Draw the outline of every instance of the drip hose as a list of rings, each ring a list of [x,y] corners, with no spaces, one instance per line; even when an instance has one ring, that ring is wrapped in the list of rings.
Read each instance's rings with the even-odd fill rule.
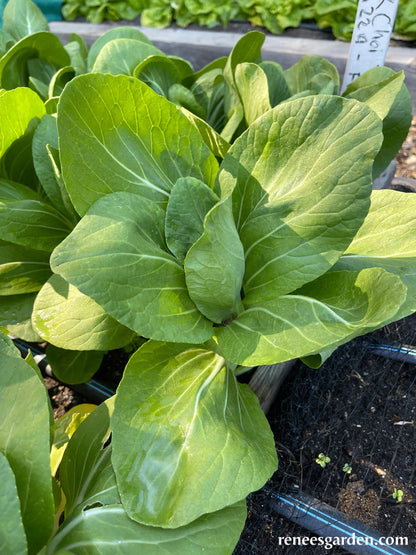
[[[262,491],[267,494],[272,508],[278,513],[291,521],[320,536],[326,541],[320,545],[328,545],[332,542],[333,546],[341,546],[344,550],[361,555],[374,555],[378,554],[389,555],[414,555],[415,551],[407,546],[385,545],[387,538],[387,542],[394,541],[401,543],[395,539],[383,536],[376,530],[367,526],[361,522],[350,518],[332,507],[302,492],[291,494],[275,493],[263,487]]]
[[[375,354],[394,360],[396,360],[408,363],[416,364],[416,348],[412,346],[404,345],[375,344],[374,344],[365,342],[364,346]]]

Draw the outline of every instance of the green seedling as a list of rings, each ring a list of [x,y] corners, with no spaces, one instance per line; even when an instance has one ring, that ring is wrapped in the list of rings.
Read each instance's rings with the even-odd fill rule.
[[[322,467],[323,468],[325,468],[327,464],[331,462],[331,461],[330,457],[327,456],[322,453],[320,453],[316,459],[316,463]]]
[[[395,488],[392,494],[391,493],[391,497],[397,501],[397,503],[401,503],[403,499],[403,496],[404,494],[402,490]]]

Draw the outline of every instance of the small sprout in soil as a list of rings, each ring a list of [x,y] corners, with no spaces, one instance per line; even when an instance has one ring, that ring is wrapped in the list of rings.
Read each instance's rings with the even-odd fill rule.
[[[394,487],[394,492],[391,494],[390,494],[394,500],[395,499],[398,503],[401,503],[403,499],[403,495],[404,495],[402,490],[395,488]]]
[[[352,470],[352,467],[347,463],[345,463],[343,467],[343,472],[347,474],[351,474]]]
[[[327,456],[322,453],[320,453],[316,459],[316,463],[322,467],[323,468],[325,468],[327,464],[331,462],[331,461],[330,457]]]

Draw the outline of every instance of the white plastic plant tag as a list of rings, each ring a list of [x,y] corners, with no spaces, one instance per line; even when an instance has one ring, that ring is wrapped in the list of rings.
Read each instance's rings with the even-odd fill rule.
[[[394,24],[399,0],[359,0],[357,12],[350,50],[342,86],[342,93],[349,84],[363,73],[372,67],[384,65],[386,54]]]

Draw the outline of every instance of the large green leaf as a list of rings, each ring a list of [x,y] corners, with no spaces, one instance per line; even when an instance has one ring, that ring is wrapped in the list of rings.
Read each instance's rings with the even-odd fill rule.
[[[145,337],[163,340],[196,343],[205,341],[212,335],[212,326],[198,311],[189,297],[186,287],[183,267],[167,249],[164,237],[164,212],[155,201],[130,193],[121,192],[104,196],[95,203],[68,238],[57,247],[51,256],[51,266],[54,272],[59,274],[85,294],[94,299],[109,314],[124,325]]]
[[[37,32],[20,40],[0,59],[0,83],[2,88],[11,89],[22,86],[27,86],[29,82],[29,73],[28,62],[33,59],[38,58],[48,65],[56,68],[63,67],[70,65],[70,59],[68,54],[62,45],[57,36],[48,32]]]
[[[0,552],[5,554],[23,555],[27,553],[27,544],[21,514],[19,501],[14,474],[5,456],[0,452],[0,481],[1,485],[0,496]]]
[[[72,384],[84,383],[90,380],[98,370],[102,362],[104,356],[104,352],[91,350],[87,351],[81,351],[62,349],[49,344],[46,349],[46,356],[55,377],[63,383]]]
[[[382,268],[399,276],[407,287],[407,299],[401,306],[397,304],[398,312],[389,321],[398,320],[416,311],[416,230],[415,226],[416,198],[413,194],[400,193],[396,191],[383,190],[372,192],[370,210],[362,226],[344,254],[335,265],[334,270],[343,269],[356,271],[365,268]]]
[[[83,215],[95,200],[108,193],[124,190],[138,193],[161,202],[167,201],[172,186],[179,177],[194,176],[212,187],[218,167],[217,161],[192,124],[176,107],[138,80],[124,76],[93,74],[76,78],[67,85],[61,97],[58,110],[58,127],[60,142],[63,177],[72,200],[78,212]]]
[[[244,254],[244,249],[237,232],[233,216],[231,198],[227,198],[214,206],[206,216],[203,224],[204,232],[187,253],[184,264],[187,287],[191,298],[202,314],[215,323],[220,324],[236,316],[242,310],[241,299],[241,290],[245,267]]]
[[[26,36],[43,31],[48,31],[49,27],[47,21],[39,7],[33,2],[29,0],[9,0],[4,8],[3,19],[3,30],[12,36],[14,40],[18,41]]]
[[[46,390],[36,373],[26,362],[14,356],[3,355],[1,359],[0,386],[0,451],[6,456],[15,476],[21,507],[21,512],[29,547],[29,553],[37,553],[47,541],[52,531],[54,516],[54,507],[49,457],[50,443],[48,398]]]
[[[0,97],[0,119],[2,122],[0,129],[0,156],[1,158],[11,145],[18,139],[24,135],[32,121],[36,118],[41,118],[45,112],[45,108],[43,102],[37,94],[29,89],[25,88],[19,88],[14,90],[4,92]]]
[[[37,296],[33,311],[33,326],[42,337],[57,347],[79,351],[104,351],[122,347],[129,343],[135,335],[133,331],[123,326],[106,313],[101,306],[57,275],[53,275],[44,285]]]
[[[375,110],[383,122],[383,131],[384,139],[382,147],[374,162],[373,173],[374,179],[382,173],[397,153],[406,137],[412,120],[412,104],[410,94],[404,83],[404,72],[395,73],[392,69],[385,67],[376,67],[367,71],[348,86],[343,95],[348,98],[354,98],[365,103]]]
[[[291,291],[320,276],[334,264],[349,244],[362,223],[369,207],[372,182],[372,163],[382,141],[381,122],[374,112],[362,103],[333,96],[317,95],[283,103],[263,115],[234,143],[221,165],[217,180],[224,194],[232,194],[236,224],[245,250],[246,270],[243,285],[245,297],[244,303],[249,306]]]
[[[231,362],[248,366],[263,364],[272,364],[316,353],[334,345],[339,345],[351,338],[366,332],[368,328],[379,327],[396,315],[398,308],[405,301],[407,289],[399,277],[380,268],[372,268],[359,271],[347,271],[329,272],[292,294],[284,295],[274,300],[263,302],[249,308],[226,326],[217,329],[219,351]]]
[[[51,206],[39,200],[16,200],[4,201],[0,200],[0,233],[3,240],[20,245],[43,251],[50,252],[68,235],[72,228],[71,223]]]
[[[342,96],[355,99],[365,103],[373,109],[382,120],[384,119],[391,110],[395,102],[397,96],[401,90],[403,85],[405,76],[403,71],[396,73],[391,69],[386,67],[374,67],[366,72],[350,84],[345,91]]]
[[[189,249],[200,237],[204,231],[203,224],[205,216],[209,211],[219,200],[216,194],[204,183],[194,178],[182,178],[177,181],[172,190],[168,203],[166,213],[165,229],[166,243],[170,250],[180,262],[183,262]]]
[[[335,66],[327,60],[321,57],[314,55],[306,55],[295,64],[284,72],[285,78],[290,90],[293,96],[304,91],[309,91],[313,94],[337,94],[339,89],[339,75]]]
[[[115,39],[133,39],[137,41],[152,44],[145,34],[140,31],[136,28],[128,26],[119,26],[108,31],[101,36],[94,42],[89,51],[87,63],[88,65],[88,69],[91,70],[100,52],[106,44]]]
[[[127,38],[118,38],[107,43],[100,51],[91,70],[93,72],[100,73],[108,73],[114,75],[133,75],[135,68],[148,57],[156,55],[163,56],[163,52],[151,44]]]
[[[50,276],[51,272],[49,264],[49,254],[44,252],[5,242],[0,240],[0,296],[5,295],[13,295],[38,291]]]
[[[146,554],[160,555],[185,553],[194,554],[195,550],[214,555],[221,554],[230,554],[241,532],[246,516],[245,503],[241,502],[216,513],[204,516],[185,527],[172,530],[144,526],[128,518],[120,502],[115,476],[111,463],[110,416],[113,410],[113,398],[98,407],[79,427],[68,443],[60,468],[60,478],[67,500],[66,513],[70,518],[60,529],[50,544],[48,553],[56,553],[59,548],[71,550],[80,543],[91,553],[117,553],[124,554],[145,550]]]
[[[277,462],[273,436],[257,398],[246,385],[238,384],[232,371],[226,368],[224,359],[205,348],[149,341],[143,345],[129,361],[117,393],[112,421],[113,464],[123,505],[130,517],[142,523],[171,528],[187,524],[203,514],[218,510],[243,498],[250,492],[262,486],[276,468]]]
[[[243,528],[246,516],[245,501],[203,517],[186,526],[172,530],[142,525],[129,519],[121,505],[108,505],[86,509],[64,523],[48,547],[46,553],[50,555],[57,553],[72,553],[81,546],[91,555],[128,555],[139,552],[148,555],[193,555],[200,552],[209,555],[231,555]]]
[[[167,529],[145,526],[131,520],[126,514],[121,505],[108,505],[87,509],[65,522],[48,547],[46,554],[51,555],[59,552],[72,553],[81,545],[89,555],[131,555],[135,553],[144,553],[148,555],[193,555],[200,553],[211,555],[231,555],[243,528],[246,516],[245,502],[241,502],[217,512],[204,516],[184,527],[173,529]]]

